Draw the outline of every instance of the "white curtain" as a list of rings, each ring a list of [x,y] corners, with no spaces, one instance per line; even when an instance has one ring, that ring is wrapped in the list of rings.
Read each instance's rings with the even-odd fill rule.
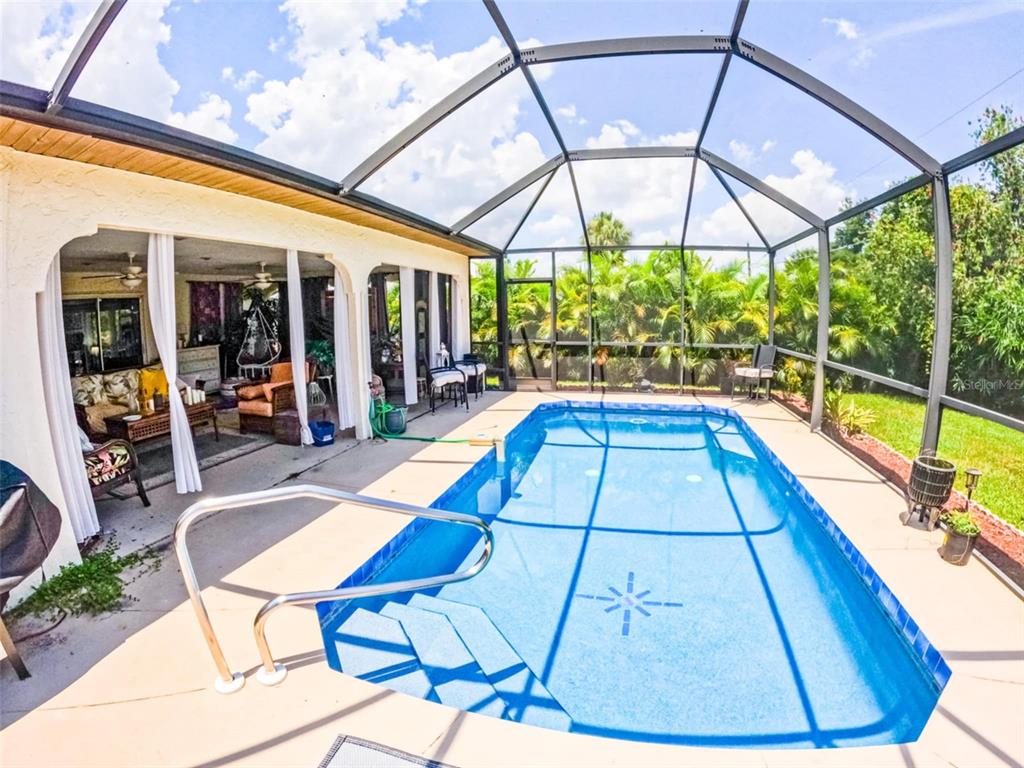
[[[437,355],[440,350],[441,337],[440,326],[440,314],[439,307],[440,301],[438,293],[438,272],[430,271],[428,281],[428,301],[429,323],[428,367],[435,367],[441,364]]]
[[[416,380],[417,376],[416,354],[415,301],[415,269],[407,267],[400,267],[400,300],[403,374],[406,406],[418,403],[418,397]]]
[[[468,324],[468,309],[464,309],[460,287],[458,280],[453,274],[451,284],[451,315],[452,353],[453,359],[458,360],[470,352],[470,340]]]
[[[66,505],[69,519],[77,541],[81,542],[101,531],[85,469],[72,396],[70,377],[65,346],[60,275],[59,254],[48,269],[44,291],[37,295],[37,317],[43,384],[43,392],[51,438],[57,463],[58,475]]]
[[[340,272],[336,268],[334,278],[334,329],[335,363],[335,387],[338,411],[338,429],[345,429],[355,425],[355,413],[356,409],[351,384],[353,377],[353,369],[358,369],[358,365],[354,359],[351,351],[350,338],[349,296],[346,292]]]
[[[147,275],[147,294],[153,335],[168,385],[168,397],[170,413],[172,450],[177,493],[202,491],[202,486],[191,433],[184,405],[177,387],[174,245],[173,235],[151,233],[149,237]]]
[[[305,341],[301,277],[299,267],[297,249],[288,249],[286,275],[287,281],[291,361],[295,403],[300,425],[301,444],[306,445],[312,444],[313,440],[308,424],[308,401],[306,373]]]

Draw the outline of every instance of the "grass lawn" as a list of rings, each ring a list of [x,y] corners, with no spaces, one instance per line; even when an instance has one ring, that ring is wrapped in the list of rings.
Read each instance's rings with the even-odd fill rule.
[[[995,514],[1019,528],[1024,529],[1024,434],[981,418],[947,409],[943,413],[938,455],[956,463],[958,470],[956,488],[963,491],[963,470],[978,467],[983,473],[973,499]],[[875,422],[865,431],[908,458],[913,458],[918,452],[924,419],[925,405],[921,399],[873,393],[854,393],[845,395],[859,406],[868,408],[875,413]]]

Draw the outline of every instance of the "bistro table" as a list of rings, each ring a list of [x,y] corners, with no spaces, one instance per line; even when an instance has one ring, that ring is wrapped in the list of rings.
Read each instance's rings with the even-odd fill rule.
[[[168,407],[152,412],[140,414],[140,419],[126,421],[123,415],[105,418],[108,435],[112,438],[119,438],[134,443],[170,434],[170,413]],[[203,402],[192,405],[184,405],[190,428],[205,424],[212,425],[216,441],[220,441],[216,410],[211,402]]]

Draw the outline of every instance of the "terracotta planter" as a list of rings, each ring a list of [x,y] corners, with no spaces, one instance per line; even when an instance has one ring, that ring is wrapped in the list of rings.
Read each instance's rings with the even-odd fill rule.
[[[942,544],[939,551],[942,558],[949,563],[963,567],[969,561],[977,539],[977,535],[970,536],[947,530]]]

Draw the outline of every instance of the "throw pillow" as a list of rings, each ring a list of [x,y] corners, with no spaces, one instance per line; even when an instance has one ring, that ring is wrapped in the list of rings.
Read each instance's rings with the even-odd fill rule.
[[[289,382],[293,381],[292,380],[291,362],[286,362],[284,363],[277,363],[272,366],[271,367],[270,383]]]
[[[137,408],[138,404],[139,382],[140,375],[138,369],[130,369],[106,374],[103,378],[103,387],[104,399],[111,403],[128,406],[130,408]]]
[[[283,386],[290,386],[292,382],[288,381],[289,382],[266,383],[262,385],[263,395],[267,401],[273,401],[273,394],[274,390]]]
[[[140,401],[146,403],[153,398],[155,394],[160,394],[166,399],[168,395],[168,383],[166,377],[162,368],[144,368],[140,371],[139,382]]]
[[[261,398],[264,396],[263,386],[258,384],[239,387],[236,391],[236,395],[239,399],[246,400],[251,400]]]
[[[88,406],[96,403],[103,399],[103,378],[102,374],[89,374],[84,376],[73,377],[71,381],[72,385],[73,400],[75,404]]]

